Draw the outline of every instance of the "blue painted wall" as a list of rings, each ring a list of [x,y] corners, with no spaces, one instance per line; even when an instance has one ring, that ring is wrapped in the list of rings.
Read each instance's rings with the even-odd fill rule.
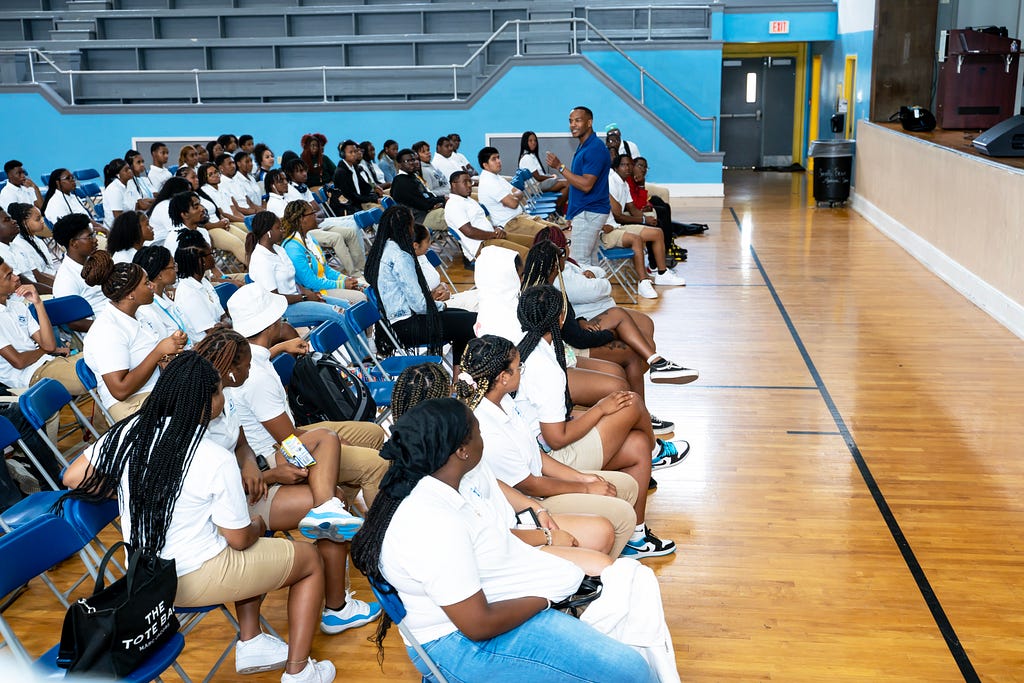
[[[812,44],[812,54],[822,54],[821,108],[819,126],[822,138],[827,139],[831,138],[830,127],[830,117],[835,111],[838,85],[843,82],[846,55],[857,55],[857,65],[855,79],[856,92],[853,115],[854,119],[854,137],[856,137],[856,126],[859,121],[868,118],[870,108],[873,35],[873,30],[839,34],[834,41]]]
[[[720,49],[705,50],[626,50],[629,57],[641,65],[655,78],[702,116],[719,116],[721,100],[721,70],[722,54]],[[656,114],[700,151],[712,151],[712,123],[698,120],[662,90],[648,81],[645,87],[645,103]],[[587,56],[634,96],[640,99],[639,78],[638,70],[617,53],[609,50],[586,52]]]
[[[773,13],[725,13],[723,20],[722,40],[726,42],[806,42],[831,40],[835,38],[837,33],[837,14],[833,12],[783,12]],[[790,24],[790,32],[786,34],[769,34],[769,23],[775,20],[788,20]]]
[[[0,106],[17,125],[18,134],[5,137],[2,153],[5,157],[22,159],[34,179],[58,166],[100,168],[113,157],[123,155],[133,137],[182,137],[213,138],[224,132],[249,133],[268,144],[278,155],[286,149],[298,150],[302,134],[317,130],[328,136],[331,151],[342,138],[371,139],[379,145],[387,138],[397,139],[403,147],[421,139],[433,142],[440,135],[459,130],[463,139],[462,151],[472,159],[483,144],[487,133],[519,133],[527,129],[547,132],[568,130],[568,111],[580,103],[594,110],[596,127],[614,120],[641,147],[650,164],[653,183],[721,183],[721,164],[697,164],[586,69],[577,65],[515,66],[469,110],[382,110],[342,112],[317,111],[301,112],[160,114],[146,113],[61,115],[42,96],[32,93],[0,93]]]

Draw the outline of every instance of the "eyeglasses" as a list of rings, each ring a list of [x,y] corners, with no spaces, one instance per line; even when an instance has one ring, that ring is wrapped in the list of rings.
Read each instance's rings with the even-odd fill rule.
[[[203,258],[212,257],[213,255],[212,251],[203,251],[205,252],[200,252],[200,256]]]
[[[67,175],[69,176],[63,176],[58,179],[59,181],[63,182],[67,182],[74,181],[74,177],[71,175]]]
[[[310,216],[315,216],[317,212],[313,211],[308,211],[303,213],[303,217]]]
[[[74,238],[72,241],[85,240],[96,240],[97,236],[95,231],[90,231]]]

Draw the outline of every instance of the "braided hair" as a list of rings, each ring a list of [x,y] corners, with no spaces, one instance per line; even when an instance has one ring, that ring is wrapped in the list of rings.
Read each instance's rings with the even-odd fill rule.
[[[384,249],[388,241],[392,241],[412,259],[421,292],[424,298],[428,349],[428,354],[439,355],[443,352],[442,326],[441,319],[414,252],[412,235],[409,228],[413,221],[413,215],[408,207],[397,205],[386,210],[380,220],[377,234],[366,260],[365,277],[378,294],[377,303],[383,321],[387,321],[387,314],[380,293],[378,281],[380,265]],[[382,339],[387,335],[381,335],[377,339]]]
[[[37,210],[34,205],[16,202],[9,204],[7,210],[10,217],[14,220],[18,227],[19,236],[27,242],[45,263],[50,263],[52,258],[43,253],[27,226],[26,222],[33,210]]]
[[[169,250],[162,246],[155,245],[140,248],[133,258],[133,263],[142,267],[148,277],[153,280],[170,264],[172,256]]]
[[[292,237],[294,235],[300,235],[301,231],[301,222],[305,213],[310,210],[310,204],[304,200],[293,200],[286,205],[281,220],[281,224],[285,239]]]
[[[205,274],[206,269],[202,252],[211,248],[209,244],[201,233],[197,230],[180,230],[177,248],[174,257],[176,263],[178,267],[178,279],[201,277]]]
[[[564,345],[562,341],[559,322],[564,307],[561,292],[552,286],[547,284],[527,288],[522,292],[517,311],[518,318],[525,335],[518,345],[521,362],[525,362],[538,345],[544,335],[550,333],[552,337],[552,343],[558,363],[564,372],[566,368]],[[571,415],[573,404],[569,394],[568,382],[566,382],[565,394],[566,420]]]
[[[426,400],[451,396],[451,377],[441,364],[428,362],[406,368],[396,379],[393,389],[391,406],[394,419],[399,418],[411,408]]]
[[[350,552],[353,565],[374,582],[386,593],[395,592],[381,572],[380,559],[385,536],[392,519],[401,502],[406,498],[420,480],[438,471],[458,448],[469,441],[475,419],[466,406],[451,398],[439,398],[426,401],[412,408],[393,424],[391,437],[381,449],[380,456],[391,463],[380,484],[380,491],[370,508],[363,524],[352,540]],[[383,613],[374,637],[378,650],[378,662],[383,662],[383,641],[392,622],[388,615]]]
[[[252,221],[251,230],[247,235],[245,241],[245,251],[247,259],[251,259],[252,253],[262,238],[272,230],[274,226],[281,221],[273,212],[264,210],[255,214]]]
[[[166,181],[154,198],[154,203],[146,213],[151,216],[155,207],[164,201],[168,201],[177,194],[184,192],[192,192],[192,186],[187,179],[175,176]]]
[[[97,250],[87,258],[81,272],[82,277],[87,285],[92,286],[100,285],[104,295],[113,302],[119,302],[129,295],[146,277],[146,273],[142,267],[133,263],[114,263],[109,252],[102,250]]]
[[[503,337],[488,334],[469,341],[461,362],[461,369],[470,376],[474,383],[470,383],[460,377],[456,383],[456,395],[474,411],[492,387],[495,380],[503,372],[509,370],[517,352],[515,347],[511,341]]]
[[[197,447],[204,436],[212,416],[211,401],[219,388],[220,378],[213,366],[194,352],[184,352],[172,360],[162,372],[150,396],[146,399],[138,413],[115,424],[95,448],[90,469],[80,487],[65,494],[61,501],[71,497],[99,503],[117,496],[122,476],[126,474],[131,524],[130,537],[133,548],[151,555],[159,553],[164,547],[174,508]]]
[[[239,361],[243,353],[249,348],[247,340],[239,333],[229,328],[216,328],[201,340],[193,349],[197,354],[211,363],[221,376],[226,375]]]
[[[198,199],[199,195],[190,189],[190,190],[178,193],[172,196],[169,201],[168,211],[172,226],[176,227],[185,225],[182,215],[190,211],[192,199],[194,198]]]
[[[551,274],[553,270],[558,270],[560,275],[559,261],[560,251],[551,241],[541,241],[535,243],[528,252],[523,275],[523,290],[530,287],[551,284]]]

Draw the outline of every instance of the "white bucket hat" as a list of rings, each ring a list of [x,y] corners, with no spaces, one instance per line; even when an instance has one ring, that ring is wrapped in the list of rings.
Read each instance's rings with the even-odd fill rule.
[[[255,336],[281,319],[288,305],[285,296],[271,293],[256,283],[245,285],[237,290],[229,299],[227,303],[228,312],[232,320],[234,330],[246,338]]]

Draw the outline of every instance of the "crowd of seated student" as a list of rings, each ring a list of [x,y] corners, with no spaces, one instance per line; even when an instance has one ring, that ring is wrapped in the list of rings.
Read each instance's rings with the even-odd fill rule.
[[[99,250],[91,213],[75,194],[74,176],[57,168],[44,198],[13,203],[14,221],[0,210],[0,273],[0,381],[14,387],[53,377],[75,394],[85,392],[33,284],[86,298],[95,315],[72,326],[85,335],[83,358],[98,378],[100,400],[118,423],[64,478],[85,496],[118,493],[126,538],[179,561],[179,605],[235,601],[242,632],[235,664],[243,672],[286,667],[282,681],[333,681],[333,665],[308,659],[318,609],[322,631],[334,634],[379,618],[380,605],[359,601],[347,589],[348,539],[363,524],[364,547],[354,552],[356,567],[395,584],[436,659],[456,670],[472,641],[528,632],[551,643],[583,639],[596,667],[617,680],[649,680],[651,672],[614,641],[559,617],[533,616],[537,607],[573,594],[583,574],[600,575],[617,557],[642,558],[671,554],[676,544],[654,536],[645,520],[652,470],[682,462],[689,445],[656,438],[673,426],[650,415],[643,401],[643,380],[683,382],[697,375],[657,354],[650,318],[615,306],[607,291],[589,292],[576,281],[598,278],[566,261],[563,228],[525,213],[522,194],[503,179],[497,149],[480,151],[479,202],[472,198],[474,168],[457,150],[457,135],[438,138],[434,159],[426,142],[402,151],[389,139],[376,161],[372,144],[343,140],[337,166],[324,153],[325,136],[309,134],[281,170],[271,149],[240,138],[183,147],[175,174],[167,168],[167,145],[154,143],[149,174],[138,152],[107,163],[104,199],[108,250]],[[372,423],[321,423],[298,428],[271,359],[279,353],[306,354],[308,347],[287,324],[308,328],[329,319],[345,325],[344,308],[367,298],[361,289],[372,285],[384,321],[402,345],[450,355],[453,374],[435,363],[406,371],[396,384],[394,438]],[[471,542],[453,549],[452,576],[467,579],[424,594],[438,566],[413,566],[390,533],[417,534],[407,512],[389,520],[408,493],[425,486],[420,512],[454,495],[485,514],[503,554],[483,559]],[[477,289],[456,298],[426,258],[431,232],[454,223],[468,257],[478,258]],[[376,203],[386,190],[399,203],[383,212],[367,254],[352,217],[327,217],[309,188],[333,171],[334,187],[353,211]],[[259,631],[260,594],[292,585],[288,645]],[[247,270],[250,284],[239,287],[224,307],[212,284],[231,281],[216,266],[214,249],[231,252]],[[314,468],[294,467],[276,445],[295,434],[318,459]],[[428,430],[414,403],[451,395],[453,381],[472,412],[454,403],[432,403]],[[265,530],[295,529],[316,541],[314,553],[307,545],[259,538]],[[64,254],[59,266],[42,236],[49,204],[56,206],[51,236]],[[249,558],[231,581],[210,583],[237,552]],[[154,500],[170,481],[182,486],[182,497],[156,510]],[[502,568],[536,571],[535,582],[512,586]],[[539,657],[555,669],[568,663],[564,644]],[[533,509],[538,528],[520,529],[512,509]],[[203,553],[180,533],[186,525],[204,528]],[[129,475],[129,457],[152,463],[154,474]],[[521,158],[537,157],[536,136],[524,135]],[[561,337],[580,331],[579,359]],[[350,513],[362,503],[370,508],[366,522]],[[320,242],[334,251],[342,269],[333,267]],[[558,563],[525,554],[532,545]],[[268,197],[258,190],[252,167],[257,166]],[[418,544],[450,543],[423,533]],[[478,575],[466,569],[476,555]],[[578,318],[573,303],[589,307]]]

